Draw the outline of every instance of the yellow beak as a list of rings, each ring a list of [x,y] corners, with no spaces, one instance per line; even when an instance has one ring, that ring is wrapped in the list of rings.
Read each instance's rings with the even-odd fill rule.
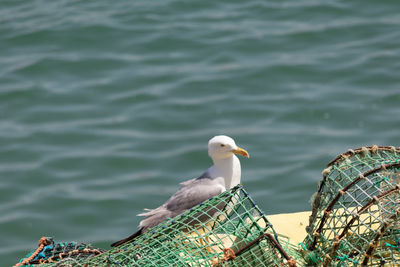
[[[232,150],[233,153],[241,155],[248,158],[250,157],[249,153],[245,150],[239,147],[236,149]]]

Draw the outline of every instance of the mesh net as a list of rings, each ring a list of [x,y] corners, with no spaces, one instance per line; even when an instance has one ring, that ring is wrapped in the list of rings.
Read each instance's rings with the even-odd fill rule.
[[[237,266],[245,264],[245,266],[266,266],[277,265],[282,266],[291,264],[291,258],[281,246],[277,235],[264,215],[242,186],[238,186],[228,191],[223,193],[202,203],[190,210],[174,218],[169,219],[138,237],[132,243],[128,243],[89,259],[69,258],[63,259],[55,263],[48,264],[45,266],[123,266],[127,265],[132,266]]]
[[[83,261],[100,254],[106,251],[105,250],[93,248],[93,247],[89,245],[84,243],[68,242],[63,242],[55,243],[53,239],[49,237],[44,237],[40,239],[38,249],[35,251],[30,253],[17,264],[14,266],[34,266],[38,264],[45,264],[49,263],[58,262],[62,260],[65,262],[73,260],[76,261]]]
[[[303,250],[305,256],[310,264],[326,266],[357,266],[361,265],[378,266],[388,266],[398,264],[400,260],[400,197],[399,193],[400,187],[400,150],[393,147],[383,147],[373,146],[352,150],[340,155],[329,164],[327,169],[323,171],[323,178],[313,202],[313,209],[310,218],[310,224],[307,228],[308,235],[304,241],[305,246]]]

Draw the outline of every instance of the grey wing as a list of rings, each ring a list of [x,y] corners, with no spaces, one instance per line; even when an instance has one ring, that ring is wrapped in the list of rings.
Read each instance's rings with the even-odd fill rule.
[[[225,188],[211,179],[206,178],[204,179],[195,179],[185,182],[183,187],[176,192],[168,201],[161,206],[154,210],[150,210],[147,213],[139,214],[141,216],[147,217],[141,221],[140,226],[145,232],[150,228],[155,226],[162,222],[168,217],[172,218],[212,197],[216,196],[223,192]]]
[[[213,180],[208,178],[202,179],[197,179],[189,181],[179,190],[164,204],[167,209],[173,212],[178,212],[178,214],[199,204],[210,198],[220,194],[224,191],[224,187]]]

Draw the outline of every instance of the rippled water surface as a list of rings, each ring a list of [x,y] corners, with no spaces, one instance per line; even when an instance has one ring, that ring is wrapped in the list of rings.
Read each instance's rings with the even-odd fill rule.
[[[325,164],[336,155],[350,148],[374,144],[399,146],[400,103],[400,7],[397,1],[262,1],[49,1],[4,1],[0,3],[0,254],[1,266],[9,266],[35,246],[41,236],[53,236],[59,241],[80,241],[107,248],[108,244],[135,231],[139,220],[136,216],[142,209],[156,207],[177,190],[179,182],[197,176],[211,164],[206,148],[209,137],[222,133],[229,135],[250,152],[251,159],[242,159],[242,183],[267,214],[308,210],[310,196],[315,190]]]

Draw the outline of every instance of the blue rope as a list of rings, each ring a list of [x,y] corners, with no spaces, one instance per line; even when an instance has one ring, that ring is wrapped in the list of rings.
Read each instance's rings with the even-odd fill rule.
[[[339,259],[340,262],[343,262],[348,261],[353,263],[355,267],[356,266],[360,264],[359,263],[357,260],[354,260],[350,258],[346,255],[342,256],[338,256],[337,259]]]

